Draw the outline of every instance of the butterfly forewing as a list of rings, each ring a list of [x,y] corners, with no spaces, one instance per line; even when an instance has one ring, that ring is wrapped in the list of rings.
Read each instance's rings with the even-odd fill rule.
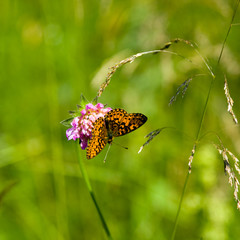
[[[147,121],[147,117],[144,115],[140,113],[134,113],[128,114],[125,110],[121,109],[115,109],[111,111],[105,116],[105,121],[106,121],[109,127],[109,129],[112,133],[113,137],[116,137],[124,135],[135,130],[141,126]]]
[[[133,113],[129,114],[123,118],[122,119],[121,123],[120,123],[118,132],[115,134],[117,134],[116,137],[119,136],[129,133],[137,129],[143,125],[147,120],[147,117],[144,115],[140,113]]]
[[[121,119],[121,122],[118,127],[118,131],[114,132],[113,135],[114,136],[116,137],[124,135],[133,131],[137,129],[143,125],[147,120],[147,118],[145,115],[138,113],[130,113],[132,114],[128,114]]]
[[[108,133],[106,128],[104,119],[103,118],[99,118],[94,122],[93,126],[92,137],[89,142],[88,144],[87,151],[87,159],[90,159],[96,156],[106,145],[108,139],[107,138]]]

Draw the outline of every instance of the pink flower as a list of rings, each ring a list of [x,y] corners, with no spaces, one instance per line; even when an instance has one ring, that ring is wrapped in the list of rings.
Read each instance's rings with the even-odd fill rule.
[[[104,104],[98,103],[94,106],[94,105],[90,103],[85,106],[85,109],[82,109],[80,113],[81,113],[81,116],[75,117],[71,123],[72,127],[72,128],[66,130],[66,135],[68,139],[69,140],[73,139],[74,141],[79,138],[80,140],[80,144],[82,149],[86,148],[88,144],[88,140],[91,139],[92,135],[91,133],[93,128],[93,123],[100,117],[102,117],[112,109],[108,107],[109,108],[104,108]]]

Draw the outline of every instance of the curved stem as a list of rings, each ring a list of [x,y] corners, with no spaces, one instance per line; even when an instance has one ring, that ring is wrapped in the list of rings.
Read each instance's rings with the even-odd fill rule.
[[[107,236],[109,240],[113,240],[113,239],[110,232],[106,222],[101,211],[96,199],[96,198],[89,180],[88,175],[81,157],[80,152],[80,148],[78,143],[75,145],[77,146],[77,150],[78,160],[80,168],[82,175],[83,178],[87,186],[87,188],[94,204],[101,221],[102,225]]]

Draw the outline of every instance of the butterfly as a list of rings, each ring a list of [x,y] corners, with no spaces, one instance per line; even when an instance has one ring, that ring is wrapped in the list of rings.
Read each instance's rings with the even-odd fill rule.
[[[128,114],[125,110],[121,109],[113,109],[107,113],[104,117],[105,118],[101,117],[96,120],[93,125],[92,136],[88,144],[86,155],[87,159],[91,159],[101,152],[101,150],[105,147],[107,143],[111,144],[114,138],[114,137],[118,137],[124,135],[133,131],[140,127],[147,121],[147,117],[140,113],[132,113]]]

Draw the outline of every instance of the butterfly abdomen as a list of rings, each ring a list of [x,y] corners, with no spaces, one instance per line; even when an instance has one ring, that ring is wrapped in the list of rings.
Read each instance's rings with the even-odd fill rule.
[[[112,129],[110,129],[109,123],[105,118],[105,124],[107,131],[107,142],[110,144],[113,140],[113,134]]]

